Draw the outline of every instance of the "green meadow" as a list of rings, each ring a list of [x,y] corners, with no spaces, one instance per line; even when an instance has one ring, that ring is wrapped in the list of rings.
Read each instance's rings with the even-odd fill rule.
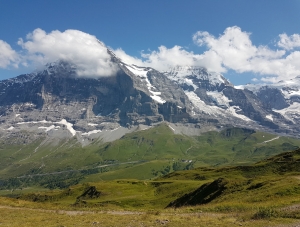
[[[200,167],[219,167],[243,165],[249,165],[271,156],[296,149],[300,146],[300,140],[247,129],[235,128],[229,128],[219,131],[208,132],[194,137],[174,134],[167,124],[161,124],[146,130],[127,134],[120,139],[109,143],[104,143],[100,140],[95,140],[87,146],[82,146],[75,138],[62,140],[55,140],[48,138],[39,138],[27,145],[13,139],[0,141],[0,189],[15,189],[35,186],[49,188],[65,188],[78,183],[119,179],[127,179],[150,180],[176,171],[194,169]]]
[[[114,142],[104,143],[100,140],[94,140],[90,145],[83,147],[74,139],[51,141],[47,137],[37,139],[25,145],[13,139],[0,142],[0,226],[31,226],[41,223],[45,226],[214,226],[297,226],[300,222],[300,140],[242,128],[228,128],[220,131],[209,132],[193,137],[174,134],[167,124],[161,124],[147,130],[131,133]]]
[[[278,226],[296,226],[300,221],[300,149],[280,154],[250,165],[227,167],[201,167],[191,170],[177,171],[152,180],[124,179],[83,183],[71,186],[65,189],[56,189],[26,188],[14,191],[1,191],[0,206],[1,221],[7,226],[15,226],[22,220],[25,226],[29,226],[36,222],[45,222],[47,226],[72,226],[78,224],[82,226],[159,226],[163,225],[170,226],[179,226],[185,223],[189,226],[193,225],[204,226]],[[17,221],[9,224],[8,217]],[[36,216],[30,215],[33,210]]]

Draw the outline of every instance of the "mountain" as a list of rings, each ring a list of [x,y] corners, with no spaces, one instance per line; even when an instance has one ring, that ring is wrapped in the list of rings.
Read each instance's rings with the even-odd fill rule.
[[[178,66],[163,73],[169,78],[177,83],[184,91],[193,105],[193,114],[197,115],[205,113],[216,118],[221,122],[225,124],[232,124],[239,126],[274,131],[272,132],[283,133],[299,137],[299,130],[297,126],[299,122],[300,84],[300,77],[296,77],[295,79],[288,81],[270,85],[257,85],[234,86],[220,74],[208,72],[206,69],[197,67],[180,67]]]
[[[28,131],[38,135],[43,134],[56,138],[76,137],[81,144],[85,145],[95,138],[100,138],[104,141],[113,141],[127,133],[165,121],[174,123],[174,133],[183,133],[189,135],[199,135],[202,131],[217,130],[227,126],[243,127],[295,136],[299,138],[299,129],[297,125],[299,121],[298,106],[300,101],[299,94],[299,86],[286,86],[299,84],[299,77],[289,83],[269,86],[251,86],[235,87],[220,74],[208,72],[205,68],[178,66],[162,73],[152,68],[133,65],[124,62],[107,49],[112,61],[119,69],[115,76],[96,78],[79,77],[76,73],[77,66],[65,61],[60,61],[46,65],[43,70],[6,80],[0,81],[0,114],[1,118],[0,135],[6,137],[17,136],[19,132]],[[24,144],[30,142],[29,138],[23,140]]]
[[[248,84],[243,86],[239,86],[236,88],[240,89],[252,91],[260,100],[266,109],[270,109],[277,114],[280,114],[286,121],[292,131],[299,135],[298,126],[300,122],[300,75],[294,78],[286,81],[280,81],[280,82],[267,85],[254,85]],[[267,116],[273,121],[273,115]]]
[[[163,121],[188,123],[196,121],[189,114],[191,106],[188,98],[178,85],[159,72],[151,68],[140,67],[123,63],[110,52],[109,52],[119,68],[117,75],[98,79],[78,77],[76,73],[76,66],[62,61],[47,65],[45,69],[41,71],[6,80],[0,82],[0,103],[1,129],[0,134],[5,135],[24,130],[39,133],[45,133],[49,136],[68,137],[76,136],[80,142],[86,137],[96,134],[106,141],[116,139],[128,132],[136,129],[140,125],[151,125]]]
[[[137,176],[146,179],[170,171],[165,164],[174,159],[189,161],[197,160],[197,165],[232,165],[256,161],[267,156],[296,148],[299,144],[282,136],[299,137],[299,126],[300,78],[271,85],[256,85],[234,86],[220,74],[208,72],[205,68],[181,66],[175,67],[166,72],[161,72],[149,67],[143,67],[126,63],[116,56],[111,50],[107,49],[111,62],[118,70],[115,76],[99,77],[82,77],[77,74],[77,66],[69,62],[61,61],[50,63],[41,70],[6,80],[0,81],[0,176],[7,178],[33,174],[58,173],[66,171],[90,171],[104,165],[122,165],[126,167],[136,164],[141,164],[138,168],[131,171],[139,173],[146,166],[154,170],[146,176]],[[232,139],[231,135],[247,133],[252,134],[247,136],[238,136]],[[172,169],[185,168],[188,164],[180,164]],[[271,146],[263,146],[262,143],[266,143]],[[269,144],[277,143],[277,147]],[[109,178],[118,176],[113,174]],[[260,131],[264,133],[253,134]],[[144,161],[150,162],[142,165]],[[224,136],[219,136],[219,132]]]

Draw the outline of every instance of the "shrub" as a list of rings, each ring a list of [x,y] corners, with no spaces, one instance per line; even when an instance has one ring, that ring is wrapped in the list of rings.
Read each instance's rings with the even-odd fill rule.
[[[267,219],[272,217],[276,217],[278,216],[278,212],[274,209],[269,207],[259,207],[258,211],[254,214],[253,219]]]

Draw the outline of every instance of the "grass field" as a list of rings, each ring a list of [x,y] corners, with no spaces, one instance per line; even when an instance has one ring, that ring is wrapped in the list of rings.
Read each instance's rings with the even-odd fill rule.
[[[291,152],[287,152],[264,160],[250,166],[222,167],[204,167],[188,170],[174,172],[154,180],[146,180],[124,179],[109,181],[99,181],[75,185],[63,190],[47,190],[39,188],[30,188],[20,191],[1,191],[0,204],[0,222],[2,226],[31,226],[41,223],[45,226],[176,226],[297,226],[300,222],[300,149]],[[175,207],[175,201],[179,202]],[[215,182],[219,182],[216,187]],[[166,208],[170,204],[174,205]]]
[[[29,209],[25,208],[17,209],[9,207],[0,207],[1,223],[2,226],[20,226],[29,227],[42,225],[55,227],[62,226],[110,226],[115,227],[122,226],[172,226],[176,227],[187,226],[198,226],[209,227],[222,226],[226,227],[237,226],[297,226],[298,221],[284,218],[258,219],[245,219],[241,214],[213,213],[200,212],[194,213],[190,213],[174,211],[169,211],[164,213],[150,212],[141,212],[137,213],[113,211],[107,212],[95,211],[97,212],[79,211],[45,210],[37,209]]]
[[[295,226],[300,225],[300,148],[300,140],[245,129],[231,128],[218,132],[208,132],[196,137],[189,137],[182,135],[174,135],[168,125],[163,124],[150,129],[125,135],[119,140],[109,143],[95,141],[88,146],[82,148],[76,139],[68,139],[51,144],[48,138],[40,138],[27,145],[18,144],[11,141],[1,141],[0,150],[0,226],[32,226],[36,225],[53,226],[197,226]]]
[[[117,141],[105,143],[95,140],[89,145],[84,147],[74,138],[54,141],[47,137],[38,137],[29,144],[24,144],[13,138],[6,141],[0,140],[0,189],[15,189],[37,186],[51,188],[65,188],[75,184],[95,181],[121,179],[132,179],[147,180],[159,177],[175,171],[206,167],[248,165],[274,155],[300,147],[300,140],[286,137],[281,137],[267,133],[238,128],[228,128],[219,132],[215,131],[204,133],[196,137],[190,137],[183,135],[175,135],[167,124],[161,124],[146,130],[140,131],[127,134]]]

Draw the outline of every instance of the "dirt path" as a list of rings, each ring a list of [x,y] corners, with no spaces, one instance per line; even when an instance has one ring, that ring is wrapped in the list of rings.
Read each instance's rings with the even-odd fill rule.
[[[65,214],[69,215],[73,215],[94,214],[101,214],[122,215],[142,215],[147,213],[148,212],[128,211],[113,211],[115,210],[107,211],[92,211],[64,210],[58,209],[60,210],[42,209],[38,208],[18,207],[0,205],[0,209],[21,210],[37,211],[49,213]],[[161,215],[176,216],[203,216],[216,217],[227,216],[228,214],[219,213],[205,212],[182,213],[173,212],[169,213],[170,212],[164,212],[166,213],[161,213]]]
[[[64,214],[71,215],[77,215],[88,214],[99,213],[104,214],[123,215],[140,215],[146,213],[144,212],[125,211],[80,211],[72,210],[74,211],[64,210],[56,210],[44,209],[36,208],[18,207],[6,206],[0,205],[0,209],[4,209],[19,210],[23,210],[38,211],[52,213]]]
[[[97,214],[104,214],[120,216],[131,215],[133,221],[134,220],[143,221],[144,215],[149,214],[146,212],[124,211],[89,211],[63,210],[59,209],[57,210],[34,208],[20,207],[16,207],[4,205],[0,205],[0,210],[2,209],[11,210],[11,212],[19,210],[28,211],[49,213],[60,214],[64,214],[69,216],[86,215],[90,214],[91,215],[95,214],[97,217]],[[173,222],[173,217],[177,216],[181,216],[187,223],[191,220],[194,220],[192,216],[196,218],[195,220],[201,220],[198,218],[203,218],[205,219],[200,219],[205,221],[210,220],[206,218],[219,219],[223,219],[228,221],[231,218],[231,214],[204,212],[181,213],[174,210],[173,212],[160,213],[159,216],[153,216],[151,221],[155,221],[156,224],[161,225],[165,225],[169,226],[167,222]],[[300,227],[300,221],[294,220],[298,222],[291,224],[278,224],[264,225],[267,227]],[[254,226],[253,223],[247,222],[241,223],[236,220],[231,224],[250,226]],[[92,225],[95,225],[99,222],[93,222]],[[107,218],[113,218],[112,216]],[[75,218],[74,216],[70,218]],[[123,217],[118,217],[121,218]],[[159,220],[162,219],[164,220]],[[1,226],[1,221],[0,224]]]
[[[271,142],[280,138],[278,135],[277,137],[273,138],[272,139],[261,142],[260,144],[264,144],[270,142]]]

